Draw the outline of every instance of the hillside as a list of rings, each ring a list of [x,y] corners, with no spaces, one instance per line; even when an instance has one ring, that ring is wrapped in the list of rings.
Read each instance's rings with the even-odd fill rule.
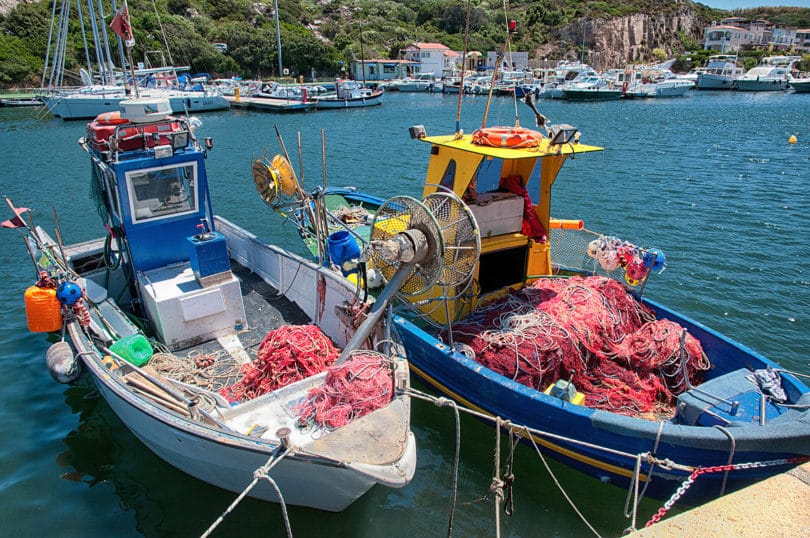
[[[598,69],[674,56],[699,49],[703,27],[730,14],[686,0],[512,0],[505,18],[502,3],[485,0],[471,0],[468,21],[466,0],[278,0],[283,64],[294,75],[332,77],[354,58],[396,58],[402,48],[415,41],[439,41],[458,51],[463,48],[465,26],[469,24],[469,50],[494,51],[503,46],[506,18],[518,20],[518,30],[512,40],[513,50],[530,51],[530,58],[543,59],[582,58]],[[272,2],[258,3],[245,0],[128,0],[136,44],[132,54],[136,61],[143,59],[148,51],[163,50],[173,63],[220,76],[270,77],[279,75],[275,25]],[[0,19],[0,84],[38,84],[47,50],[52,6],[48,2],[0,0],[0,11],[8,10]],[[782,24],[810,27],[810,8],[764,8],[733,13],[737,15],[766,18]],[[68,2],[73,11],[66,53],[66,68],[75,75],[86,64],[75,2]],[[227,53],[221,53],[211,45],[215,42],[228,44]]]

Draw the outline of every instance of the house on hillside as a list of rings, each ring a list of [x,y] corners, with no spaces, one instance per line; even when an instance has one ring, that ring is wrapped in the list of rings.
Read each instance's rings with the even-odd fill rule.
[[[795,46],[797,52],[804,54],[810,54],[810,29],[797,29],[796,33]]]
[[[361,62],[360,60],[352,60],[350,68],[351,78],[355,80],[378,81],[386,81],[404,78],[419,72],[419,63],[407,60],[397,59],[368,59]]]
[[[773,32],[773,25],[767,21],[761,20],[752,20],[736,17],[721,20],[719,24],[713,21],[711,26],[704,28],[703,50],[713,50],[726,53],[749,49],[764,47],[771,41]]]
[[[456,68],[457,61],[460,61],[460,55],[441,43],[431,43],[415,42],[403,49],[404,59],[413,62],[418,62],[419,66],[418,72],[423,74],[432,73],[438,78],[445,76],[449,76]]]

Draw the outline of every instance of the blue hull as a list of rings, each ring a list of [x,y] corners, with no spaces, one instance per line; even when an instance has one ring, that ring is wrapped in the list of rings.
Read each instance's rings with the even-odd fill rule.
[[[660,460],[668,459],[683,466],[707,468],[729,464],[767,462],[810,454],[810,411],[769,407],[767,424],[759,426],[760,398],[740,397],[741,409],[730,416],[722,403],[715,411],[729,419],[730,424],[718,419],[719,428],[705,422],[713,417],[702,414],[703,425],[688,425],[671,421],[662,423],[572,404],[511,380],[451,349],[440,340],[405,318],[397,316],[394,324],[406,349],[412,371],[438,392],[469,408],[559,437],[535,436],[535,441],[547,454],[565,464],[608,483],[626,488],[633,478],[637,454],[652,453]],[[731,376],[747,376],[751,370],[779,366],[761,355],[703,325],[646,299],[645,304],[654,310],[657,318],[672,320],[688,330],[689,334],[698,339],[713,366],[701,387],[710,387],[709,381]],[[679,503],[696,504],[790,468],[793,464],[781,464],[702,474]],[[665,469],[656,465],[644,495],[662,499],[670,497],[690,474],[689,470]],[[810,389],[791,375],[784,375],[782,384],[792,403],[810,405]],[[383,199],[348,188],[329,188],[327,193],[342,195],[350,204],[367,206],[382,205]],[[642,481],[646,482],[651,467],[645,462],[641,467]]]
[[[628,487],[637,460],[611,451],[629,454],[654,453],[659,460],[667,458],[681,465],[703,467],[726,465],[733,450],[732,463],[765,462],[810,453],[810,418],[807,411],[761,426],[725,428],[726,432],[714,427],[681,425],[670,422],[661,423],[575,405],[512,381],[454,351],[406,319],[397,318],[396,326],[406,348],[412,371],[439,392],[466,406],[561,438],[535,437],[536,442],[549,455],[570,466],[610,484]],[[699,339],[718,370],[734,369],[743,364],[755,368],[775,365],[763,357],[694,322],[648,302],[656,310],[658,315],[678,322]],[[702,474],[681,502],[695,504],[721,494],[726,479],[726,492],[788,469],[790,464],[729,471],[727,478],[723,472]],[[673,494],[690,473],[682,470],[667,470],[655,467],[645,495],[663,499]],[[785,376],[788,391],[806,392],[807,388],[790,376]],[[651,470],[646,463],[641,466],[642,481]]]

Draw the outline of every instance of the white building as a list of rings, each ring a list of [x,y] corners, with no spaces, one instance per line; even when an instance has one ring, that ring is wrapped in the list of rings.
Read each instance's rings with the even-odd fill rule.
[[[410,61],[419,63],[418,72],[423,74],[432,73],[438,78],[445,76],[449,76],[456,68],[457,61],[460,61],[460,55],[441,43],[429,43],[417,42],[407,46],[403,49],[404,59]]]
[[[529,52],[505,52],[502,64],[498,67],[499,71],[504,70],[510,70],[514,71],[521,70],[527,70],[529,67]],[[497,59],[498,53],[494,51],[489,51],[487,54],[485,68],[491,71],[493,68]]]
[[[419,69],[419,63],[407,60],[395,59],[367,59],[362,62],[354,59],[351,63],[351,78],[359,81],[363,80],[370,81],[385,81],[403,78],[417,73]]]

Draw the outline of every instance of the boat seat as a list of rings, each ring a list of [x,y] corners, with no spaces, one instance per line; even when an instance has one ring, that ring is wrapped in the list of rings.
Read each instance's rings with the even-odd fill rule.
[[[337,194],[330,194],[324,197],[326,207],[329,212],[333,212],[339,209],[344,208],[348,208],[352,206],[345,197],[341,195]]]
[[[742,368],[713,378],[679,395],[677,399],[677,419],[680,424],[706,426],[742,426],[760,423],[761,392],[750,370]],[[771,399],[767,399],[765,405],[766,423],[778,418],[787,411],[784,407],[776,405]]]

